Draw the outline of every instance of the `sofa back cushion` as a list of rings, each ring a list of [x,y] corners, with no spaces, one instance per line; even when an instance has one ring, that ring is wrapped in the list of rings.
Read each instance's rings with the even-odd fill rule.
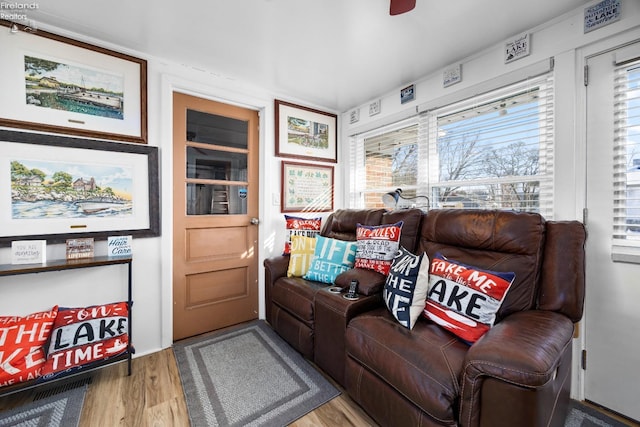
[[[381,209],[374,210],[374,209],[359,210],[353,209],[339,209],[334,212],[327,218],[320,234],[322,236],[340,240],[352,241],[356,241],[357,224],[368,225],[377,225],[381,224],[382,217],[385,210]]]
[[[462,263],[488,270],[515,273],[515,278],[496,316],[497,321],[511,313],[534,308],[536,304],[537,289],[541,273],[542,258],[545,240],[545,221],[540,215],[532,213],[520,213],[505,211],[467,210],[431,210],[423,219],[417,253],[426,252],[431,260],[438,253]]]
[[[400,240],[400,245],[409,251],[415,253],[419,238],[421,221],[424,214],[422,210],[414,208],[415,209],[404,209],[385,212],[382,216],[381,225],[394,224],[402,221],[403,225]]]

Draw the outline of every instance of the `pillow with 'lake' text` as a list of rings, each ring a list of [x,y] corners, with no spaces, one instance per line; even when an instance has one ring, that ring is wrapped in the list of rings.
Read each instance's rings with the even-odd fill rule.
[[[58,312],[58,306],[54,306],[51,310],[32,313],[25,316],[0,316],[0,387],[35,379],[41,376],[46,359],[44,346],[49,338]]]
[[[411,330],[424,309],[429,282],[429,260],[425,252],[419,256],[407,251],[404,247],[400,247],[393,260],[387,276],[383,291],[383,299],[387,307],[399,323]]]
[[[432,259],[429,280],[429,287],[424,312],[425,316],[469,343],[475,342],[493,326],[498,311],[509,289],[515,278],[515,272],[498,272],[486,270],[463,264],[445,257],[438,252]]]
[[[339,240],[320,236],[316,236],[317,241],[313,257],[308,271],[304,278],[308,280],[331,284],[335,283],[335,278],[341,273],[353,267],[355,262],[356,249],[357,245],[356,242]]]
[[[401,232],[403,221],[394,224],[375,226],[369,226],[358,224],[356,229],[357,247],[355,267],[373,270],[385,275],[388,273],[393,258],[398,251]]]
[[[309,237],[314,237],[320,233],[322,217],[314,218],[304,218],[287,215],[284,215],[286,223],[286,239],[283,252],[283,255],[289,254],[291,249],[291,238],[295,235],[299,235]]]
[[[289,262],[287,273],[287,277],[303,277],[307,272],[314,254],[317,239],[315,238],[298,235],[293,235],[291,238],[291,246]]]
[[[129,349],[128,328],[128,302],[117,302],[108,304],[77,308],[60,308],[56,319],[48,346],[47,358],[42,374],[45,379],[51,379],[61,372],[67,373],[95,363],[127,353]]]

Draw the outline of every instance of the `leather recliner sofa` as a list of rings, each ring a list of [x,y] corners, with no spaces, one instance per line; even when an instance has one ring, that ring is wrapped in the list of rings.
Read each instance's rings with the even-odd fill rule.
[[[344,386],[348,394],[378,423],[385,426],[563,426],[569,399],[574,324],[582,318],[584,294],[584,245],[586,238],[584,226],[576,221],[546,221],[538,214],[499,211],[433,210],[422,215],[411,247],[410,228],[403,228],[402,245],[416,253],[426,253],[430,259],[438,252],[457,261],[484,269],[515,272],[516,277],[497,314],[495,325],[475,343],[469,345],[430,320],[421,317],[411,331],[400,325],[385,307],[380,296],[384,281],[380,274],[355,268],[339,276],[336,282],[345,286],[352,277],[359,280],[362,299],[350,304],[323,291],[328,285],[308,283],[302,279],[284,279],[279,269],[286,271],[286,257],[276,257],[265,261],[269,320],[276,331],[295,347],[308,349],[303,354]],[[302,285],[315,289],[309,295],[305,325],[311,333],[294,343],[286,327],[284,333],[275,311],[294,313],[297,309],[278,293],[296,293]],[[357,214],[353,211],[337,211],[328,218],[322,233],[330,236],[334,231],[334,218]]]

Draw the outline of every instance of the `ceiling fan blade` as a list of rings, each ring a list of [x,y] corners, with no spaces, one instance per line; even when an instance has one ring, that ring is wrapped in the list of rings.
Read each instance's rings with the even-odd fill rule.
[[[411,11],[416,6],[416,0],[390,0],[390,15],[397,15]]]

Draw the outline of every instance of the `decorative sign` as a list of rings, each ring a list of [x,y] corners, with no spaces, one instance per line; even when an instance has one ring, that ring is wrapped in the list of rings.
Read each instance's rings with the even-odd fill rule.
[[[527,32],[509,41],[505,45],[505,63],[509,63],[527,56],[530,54],[530,36]]]
[[[453,85],[462,81],[461,70],[461,63],[444,70],[443,75],[443,87],[447,87]]]
[[[358,122],[360,118],[360,109],[358,108],[353,110],[350,113],[350,123],[352,124]]]
[[[22,241],[12,241],[12,264],[17,264],[46,263],[46,240],[26,240]]]
[[[71,259],[92,258],[94,255],[94,238],[78,238],[76,239],[66,239],[66,259]]]
[[[247,197],[247,189],[245,188],[239,188],[238,191],[238,197],[241,199],[246,199]]]
[[[107,249],[109,257],[130,256],[132,255],[132,235],[126,236],[109,236],[107,240]]]
[[[590,7],[584,8],[584,34],[617,21],[620,19],[620,9],[621,7],[620,0],[604,0],[599,3]]]
[[[401,100],[401,104],[404,104],[411,101],[415,100],[415,85],[413,84],[401,90],[400,96]]]
[[[369,104],[369,116],[373,116],[379,114],[381,111],[381,100],[377,100]]]

